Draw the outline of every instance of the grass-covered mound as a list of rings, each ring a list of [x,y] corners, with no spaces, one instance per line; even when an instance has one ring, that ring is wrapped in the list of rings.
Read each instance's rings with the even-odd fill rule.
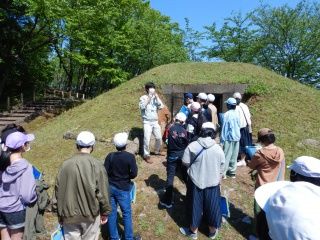
[[[25,127],[36,134],[36,139],[26,157],[31,162],[46,172],[46,179],[49,183],[53,184],[58,169],[61,163],[75,152],[74,140],[64,140],[62,137],[65,132],[70,131],[76,134],[82,130],[91,130],[98,139],[111,139],[114,133],[142,127],[138,102],[139,98],[144,92],[144,83],[148,81],[154,81],[158,86],[170,84],[243,83],[248,84],[247,92],[252,96],[248,103],[253,117],[254,136],[260,127],[269,127],[275,130],[277,138],[277,144],[285,150],[287,164],[296,157],[302,155],[320,156],[319,146],[305,145],[301,143],[306,139],[312,139],[320,141],[319,111],[320,107],[320,91],[316,90],[280,76],[265,69],[248,64],[228,63],[183,63],[166,65],[153,69],[102,95],[62,114],[56,118],[45,121],[40,118],[33,121]],[[139,172],[136,180],[137,186],[137,203],[133,205],[133,221],[135,231],[141,233],[143,239],[187,239],[178,232],[178,227],[188,225],[185,216],[185,185],[179,181],[175,180],[174,200],[175,204],[173,208],[167,211],[158,209],[159,197],[165,185],[166,175],[163,163],[166,157],[154,157],[154,164],[149,164],[139,161]],[[228,192],[231,211],[231,218],[223,226],[217,239],[247,239],[248,235],[252,233],[252,228],[247,224],[241,221],[244,216],[252,216],[254,184],[249,177],[247,168],[239,168],[237,172],[237,179],[227,179],[222,182],[222,192]],[[111,144],[107,145],[102,142],[98,142],[93,155],[102,160],[112,148]],[[56,224],[57,220],[54,215],[46,214],[46,222],[49,233]],[[200,232],[199,239],[207,239],[206,234],[207,229],[202,227]]]

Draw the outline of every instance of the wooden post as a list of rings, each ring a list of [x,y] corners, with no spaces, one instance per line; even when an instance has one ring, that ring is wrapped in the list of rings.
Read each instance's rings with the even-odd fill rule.
[[[7,97],[7,110],[10,111],[10,97]]]
[[[77,100],[79,97],[79,93],[77,91],[76,96]]]
[[[69,91],[69,97],[71,100],[72,95],[71,91]]]
[[[33,102],[37,101],[36,100],[36,93],[34,89],[33,91]]]
[[[82,97],[83,101],[85,98],[85,94],[83,94]]]
[[[64,98],[64,93],[65,92],[61,91],[62,98]]]
[[[21,93],[20,96],[21,105],[25,104],[24,103],[23,93]]]

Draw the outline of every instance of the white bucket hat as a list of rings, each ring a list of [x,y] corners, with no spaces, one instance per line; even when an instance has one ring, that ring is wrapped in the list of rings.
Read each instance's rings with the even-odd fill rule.
[[[306,240],[308,239],[313,240],[319,239],[320,233],[319,223],[320,209],[320,187],[307,182],[297,182],[277,181],[260,186],[255,192],[255,198],[258,204],[265,212],[268,225],[270,238],[274,240],[291,240],[295,239]]]
[[[320,178],[320,160],[316,158],[308,156],[301,156],[297,158],[296,158],[288,168],[301,175],[307,177]]]

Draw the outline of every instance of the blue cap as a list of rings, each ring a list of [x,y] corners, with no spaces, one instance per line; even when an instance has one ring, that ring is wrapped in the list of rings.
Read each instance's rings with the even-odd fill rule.
[[[228,100],[224,102],[228,104],[231,105],[236,105],[237,103],[236,99],[231,97],[227,99]]]
[[[193,99],[193,94],[191,93],[185,93],[184,97],[185,99],[190,98],[188,99]]]

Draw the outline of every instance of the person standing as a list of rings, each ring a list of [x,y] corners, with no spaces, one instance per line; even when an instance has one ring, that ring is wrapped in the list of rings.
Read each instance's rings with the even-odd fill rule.
[[[188,138],[186,129],[183,126],[186,120],[186,115],[180,111],[176,116],[174,124],[169,128],[168,136],[167,153],[167,164],[166,166],[167,174],[166,191],[164,197],[160,201],[160,205],[161,205],[167,208],[172,208],[172,203],[173,189],[174,177],[179,169],[182,174],[182,178],[185,178],[185,172],[181,165],[183,161],[181,161],[184,151],[188,144]]]
[[[136,240],[141,239],[139,235],[135,237],[133,233],[132,218],[131,200],[130,193],[133,186],[131,179],[133,179],[137,176],[138,170],[136,163],[135,157],[133,154],[126,151],[127,142],[128,138],[128,134],[124,132],[115,134],[113,141],[116,148],[117,152],[113,152],[108,154],[105,160],[104,165],[107,172],[108,173],[110,198],[112,209],[112,211],[109,216],[108,227],[110,235],[109,240],[119,240],[120,238],[118,233],[117,224],[117,208],[119,204],[122,213],[124,229],[124,240]]]
[[[240,156],[240,160],[237,164],[237,166],[246,166],[246,160],[245,162],[246,154],[246,146],[251,146],[252,144],[252,128],[251,115],[248,106],[242,102],[241,103],[242,97],[242,96],[239,92],[235,92],[233,95],[237,102],[236,111],[238,112],[240,119],[240,136],[241,134],[240,141],[239,152]]]
[[[189,116],[189,117],[186,122],[187,129],[188,135],[188,140],[189,142],[194,141],[198,138],[200,133],[202,124],[205,122],[201,109],[201,107],[200,103],[196,102],[193,102],[190,107],[191,109],[191,113]]]
[[[215,96],[212,94],[208,94],[208,109],[210,109],[211,116],[212,122],[217,128],[217,130],[219,125],[218,122],[217,109],[213,103],[215,100]]]
[[[282,149],[274,144],[276,140],[275,136],[272,130],[268,128],[263,128],[258,131],[258,142],[261,144],[262,148],[257,151],[250,162],[248,162],[248,167],[257,172],[254,174],[253,178],[255,178],[255,189],[257,189],[261,186],[268,183],[284,180],[285,172],[285,162],[284,153]],[[260,213],[261,209],[255,200],[254,203],[254,208],[255,224],[257,218]],[[259,229],[261,227],[256,224],[256,229]]]
[[[180,112],[184,113],[187,117],[187,119],[191,111],[190,110],[190,106],[193,102],[193,97],[192,93],[186,93],[184,96],[184,105],[181,107],[179,112]]]
[[[227,175],[235,179],[236,175],[237,163],[237,158],[239,149],[240,131],[240,122],[239,115],[236,111],[236,99],[232,98],[228,98],[226,102],[227,107],[228,111],[224,114],[224,118],[220,137],[220,141],[223,145],[223,149],[225,154],[226,162],[225,166],[225,170],[223,178],[226,178]]]
[[[81,131],[77,137],[76,142],[78,153],[64,162],[60,168],[56,179],[55,190],[54,194],[57,202],[57,211],[58,219],[63,228],[64,234],[64,239],[69,240],[98,240],[100,232],[100,224],[105,224],[108,220],[108,216],[111,211],[111,207],[109,202],[108,185],[108,178],[105,169],[100,162],[90,155],[94,149],[95,141],[94,135],[88,131]]]
[[[1,240],[11,239],[22,240],[25,225],[26,209],[27,205],[32,203],[37,200],[35,179],[33,175],[32,165],[25,159],[21,156],[26,152],[30,150],[30,142],[34,140],[34,134],[26,134],[19,132],[13,132],[6,137],[5,144],[6,152],[8,152],[9,164],[3,171],[0,171],[0,224]]]
[[[145,83],[145,88],[146,94],[140,97],[139,106],[141,112],[143,123],[144,134],[143,155],[144,160],[148,163],[153,163],[150,157],[150,150],[149,146],[150,144],[151,134],[154,134],[155,138],[155,154],[158,155],[160,154],[161,142],[161,128],[158,122],[158,110],[163,108],[164,106],[161,100],[155,90],[155,84],[151,82]]]
[[[189,144],[185,151],[181,162],[188,168],[187,201],[189,216],[189,227],[180,227],[180,232],[184,235],[197,240],[197,231],[201,222],[202,216],[206,217],[209,228],[209,238],[214,239],[217,235],[222,221],[222,217],[220,207],[220,185],[221,177],[224,171],[225,156],[223,151],[219,144],[215,143],[215,127],[211,122],[207,122],[202,125],[202,128],[199,139]]]

